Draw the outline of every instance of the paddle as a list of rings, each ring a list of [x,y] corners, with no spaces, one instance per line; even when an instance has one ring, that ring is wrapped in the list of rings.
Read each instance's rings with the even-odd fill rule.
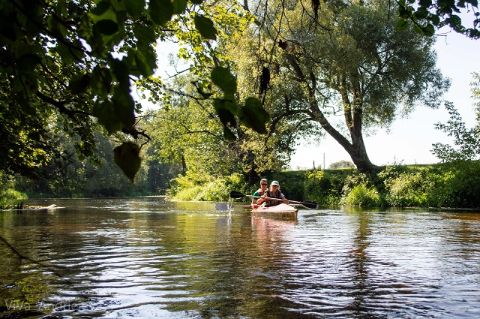
[[[308,208],[315,209],[318,207],[318,203],[311,201],[301,201],[289,200],[289,203],[298,204],[299,204],[303,205]],[[245,197],[256,198],[260,198],[260,196],[247,195],[237,191],[231,191],[230,193],[230,197],[236,199],[237,199]],[[283,199],[273,198],[267,197],[267,199],[272,200],[280,201]]]

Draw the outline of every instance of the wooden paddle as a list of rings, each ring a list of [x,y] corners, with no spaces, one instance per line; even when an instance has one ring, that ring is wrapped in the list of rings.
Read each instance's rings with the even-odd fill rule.
[[[318,205],[317,203],[312,201],[301,201],[289,200],[289,203],[298,204],[304,205],[306,208],[315,209],[319,206]],[[242,198],[245,197],[255,198],[259,198],[262,196],[259,196],[247,195],[237,191],[231,191],[230,193],[230,197],[236,199]],[[277,201],[282,201],[282,199],[267,197],[266,199]]]

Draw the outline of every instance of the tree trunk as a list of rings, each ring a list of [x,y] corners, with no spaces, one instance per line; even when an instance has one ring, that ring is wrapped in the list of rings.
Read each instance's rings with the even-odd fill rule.
[[[355,165],[360,172],[365,173],[369,175],[375,174],[379,171],[379,167],[373,164],[369,159],[361,133],[360,132],[360,136],[355,136],[355,139],[352,135],[352,139],[354,142],[351,147],[346,149]]]

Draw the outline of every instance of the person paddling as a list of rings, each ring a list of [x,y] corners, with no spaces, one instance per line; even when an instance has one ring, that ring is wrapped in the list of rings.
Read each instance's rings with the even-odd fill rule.
[[[265,202],[265,206],[269,207],[270,206],[274,206],[279,204],[282,203],[288,204],[289,202],[281,191],[280,189],[280,185],[278,181],[272,181],[270,185],[270,189],[269,190],[265,192],[263,196],[257,200],[257,205],[261,205]],[[277,200],[272,200],[274,199],[279,199]]]
[[[251,205],[252,208],[257,208],[259,205],[256,204],[256,198],[264,195],[268,189],[268,181],[266,178],[262,178],[260,181],[260,188],[256,191],[254,192]]]

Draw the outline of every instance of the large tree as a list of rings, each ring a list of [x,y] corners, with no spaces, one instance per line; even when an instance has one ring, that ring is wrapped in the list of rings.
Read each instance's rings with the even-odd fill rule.
[[[365,131],[380,126],[388,126],[398,115],[407,113],[420,103],[433,107],[437,106],[438,98],[448,86],[435,65],[435,54],[432,49],[434,38],[428,38],[414,31],[412,27],[397,28],[400,19],[396,13],[397,7],[388,1],[380,0],[347,4],[340,2],[326,3],[317,8],[312,8],[309,1],[290,2],[288,7],[284,1],[264,2],[257,19],[260,27],[238,41],[250,41],[259,45],[246,45],[250,48],[255,47],[256,66],[242,75],[247,78],[252,74],[260,79],[256,89],[261,95],[266,87],[265,105],[272,115],[274,121],[288,121],[297,123],[314,122],[337,141],[349,154],[358,169],[364,172],[375,172],[377,167],[369,160],[364,141]],[[266,72],[269,79],[267,86],[261,84]]]

